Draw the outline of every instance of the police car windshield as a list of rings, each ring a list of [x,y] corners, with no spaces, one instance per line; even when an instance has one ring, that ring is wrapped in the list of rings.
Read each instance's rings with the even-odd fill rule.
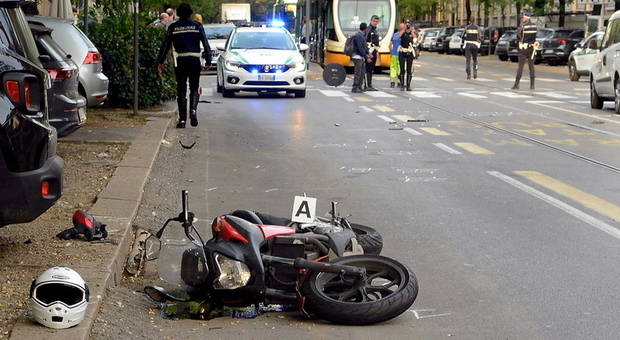
[[[234,36],[231,45],[231,49],[265,49],[288,50],[292,50],[296,49],[294,42],[289,35],[284,32],[237,32]]]

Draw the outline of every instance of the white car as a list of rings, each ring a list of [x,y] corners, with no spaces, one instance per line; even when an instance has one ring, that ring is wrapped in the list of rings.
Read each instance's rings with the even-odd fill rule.
[[[430,30],[424,33],[422,44],[421,42],[421,49],[427,51],[429,51],[432,42],[437,40],[437,35],[438,37],[439,30]]]
[[[603,37],[605,31],[598,31],[591,34],[591,35],[575,45],[575,49],[570,53],[567,65],[570,79],[572,81],[579,81],[581,76],[589,76],[595,55],[599,51]]]
[[[220,52],[216,47],[217,45],[225,43],[229,36],[236,26],[232,23],[224,23],[222,24],[204,24],[203,27],[209,43],[211,51],[211,71],[216,70],[215,69]]]
[[[278,27],[237,27],[231,34],[225,45],[220,43],[216,48],[222,52],[217,61],[217,92],[222,93],[224,97],[232,97],[235,92],[243,91],[260,92],[281,92],[292,93],[297,97],[306,97],[306,80],[307,66],[303,57],[300,52],[307,49],[309,45],[303,44],[297,45],[291,35],[286,29]]]
[[[595,56],[593,64],[590,73],[590,98],[591,108],[598,109],[602,109],[605,101],[614,101],[615,112],[620,114],[620,57],[618,57],[618,50],[620,50],[620,11],[616,11],[610,18],[601,44],[601,50]]]
[[[449,42],[449,47],[450,53],[457,54],[463,54],[463,42],[462,37],[463,33],[463,29],[458,29],[451,37],[450,41]]]

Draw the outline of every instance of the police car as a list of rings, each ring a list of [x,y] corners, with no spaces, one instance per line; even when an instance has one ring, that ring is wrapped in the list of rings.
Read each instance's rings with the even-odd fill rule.
[[[279,27],[238,27],[233,31],[225,44],[220,44],[215,47],[221,51],[217,61],[217,92],[222,93],[224,97],[232,97],[238,91],[265,92],[278,92],[283,91],[293,94],[297,97],[306,97],[306,80],[307,66],[301,52],[309,47],[304,44],[297,45],[291,35],[286,29]]]

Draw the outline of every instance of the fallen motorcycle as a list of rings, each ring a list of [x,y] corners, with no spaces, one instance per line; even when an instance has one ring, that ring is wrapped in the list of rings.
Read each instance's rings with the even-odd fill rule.
[[[363,247],[358,244],[355,232],[349,228],[308,228],[299,230],[299,226],[268,225],[250,222],[248,216],[241,217],[230,214],[217,217],[212,224],[212,238],[204,242],[193,223],[194,215],[188,209],[188,193],[185,189],[182,193],[183,210],[178,217],[169,219],[156,234],[149,238],[146,247],[150,249],[147,258],[152,259],[158,254],[158,273],[163,280],[177,284],[183,288],[190,298],[178,298],[158,287],[148,286],[144,289],[148,296],[157,302],[176,301],[199,301],[201,315],[209,315],[209,311],[225,306],[240,307],[254,305],[294,305],[304,312],[337,324],[364,325],[379,323],[396,317],[406,311],[415,301],[418,291],[417,279],[412,271],[405,265],[395,260],[381,255],[363,254]],[[183,234],[165,231],[170,221],[181,222]],[[245,215],[247,211],[235,215]]]

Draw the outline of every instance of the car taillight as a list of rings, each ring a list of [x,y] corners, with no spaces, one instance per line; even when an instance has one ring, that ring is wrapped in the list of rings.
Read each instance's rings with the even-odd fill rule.
[[[568,43],[568,40],[563,39],[559,39],[558,41],[557,39],[557,43],[564,44]]]
[[[83,64],[88,64],[99,63],[102,61],[101,54],[98,52],[88,52]]]
[[[19,84],[17,81],[7,81],[5,85],[8,93],[12,100],[16,101],[20,101],[20,97]]]
[[[53,82],[57,82],[55,83],[61,82],[65,79],[70,78],[73,74],[73,69],[47,69]]]
[[[41,184],[41,193],[42,197],[48,197],[50,194],[50,183],[47,181],[43,181]]]
[[[497,31],[495,31],[494,34],[493,41],[496,42],[498,41],[499,37],[499,35]]]

